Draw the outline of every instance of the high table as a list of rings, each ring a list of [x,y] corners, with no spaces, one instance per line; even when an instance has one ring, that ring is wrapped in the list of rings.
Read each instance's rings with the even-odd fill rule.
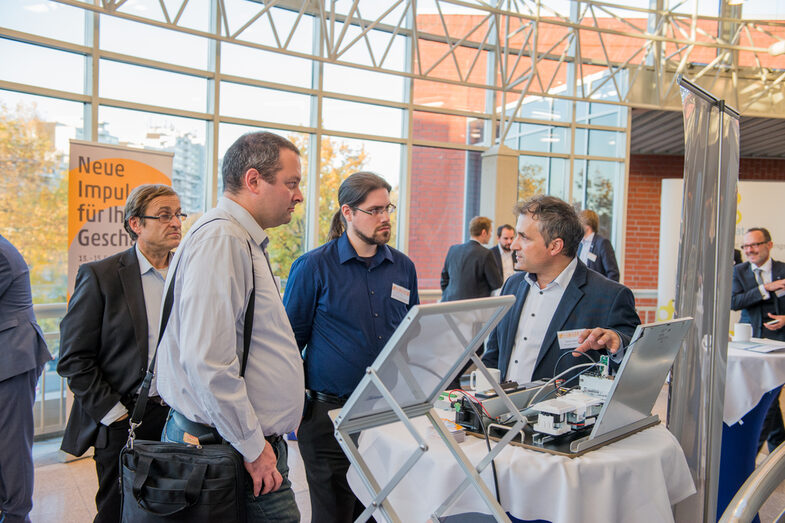
[[[628,521],[657,523],[673,521],[671,505],[680,502],[695,492],[686,459],[675,437],[661,424],[576,458],[557,456],[515,446],[507,446],[495,459],[502,507],[516,518],[528,520],[539,519],[562,523],[572,522],[599,523]],[[391,494],[389,498],[399,517],[406,522],[425,522],[464,477],[453,457],[423,417],[414,421],[421,434],[430,434],[428,441],[429,449]],[[375,477],[382,485],[389,480],[416,446],[414,440],[400,423],[364,431],[360,438],[359,449]],[[487,512],[484,504],[474,489],[470,486],[448,513]],[[468,435],[460,447],[475,465],[487,452],[485,441]],[[350,487],[366,506],[372,498],[353,467],[348,474]],[[490,465],[482,474],[484,481],[495,492]],[[376,521],[384,521],[378,511]]]
[[[777,398],[780,388],[785,382],[785,351],[761,353],[738,349],[738,343],[730,342],[728,349],[728,360],[723,418],[723,426],[718,495],[717,517],[719,518],[738,490],[754,469],[762,423],[770,406]],[[754,339],[753,341],[765,344],[768,340]]]

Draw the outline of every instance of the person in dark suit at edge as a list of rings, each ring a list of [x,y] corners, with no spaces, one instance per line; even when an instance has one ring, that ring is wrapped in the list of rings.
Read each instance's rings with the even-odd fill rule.
[[[93,446],[98,482],[95,522],[120,522],[119,454],[128,439],[129,417],[158,339],[160,310],[166,273],[171,257],[181,238],[181,224],[186,215],[182,213],[178,196],[169,185],[148,185],[137,186],[129,195],[124,210],[124,227],[136,244],[130,249],[101,260],[80,265],[67,312],[61,323],[61,356],[56,370],[66,378],[75,398],[64,434],[61,449],[77,457]],[[169,410],[157,395],[153,384],[142,424],[135,430],[138,439],[159,440]]]
[[[614,250],[610,241],[597,233],[599,226],[599,218],[596,212],[587,209],[582,211],[579,216],[584,230],[584,235],[578,249],[578,257],[588,268],[593,270],[614,281],[620,281],[620,273]]]
[[[34,470],[32,452],[34,429],[33,407],[35,400],[35,389],[45,363],[52,359],[34,315],[28,266],[20,253],[7,239],[0,235],[0,399],[0,502],[0,523],[18,523],[31,521],[28,515],[32,508]]]
[[[462,244],[453,245],[449,248],[441,274],[442,301],[446,302],[451,301],[474,298],[489,297],[494,289],[501,287],[502,283],[502,273],[493,256],[492,251],[483,246],[491,239],[491,220],[485,217],[473,217],[469,225],[470,240]]]
[[[588,269],[575,255],[584,233],[576,212],[567,202],[551,196],[537,195],[519,204],[515,210],[518,215],[515,239],[512,246],[517,256],[517,269],[523,270],[508,279],[501,291],[501,295],[515,295],[516,302],[490,335],[483,361],[487,366],[500,369],[502,380],[512,380],[523,383],[542,378],[550,378],[578,363],[586,363],[585,359],[563,358],[557,370],[556,364],[562,354],[557,339],[557,331],[584,329],[578,337],[579,345],[573,351],[582,352],[597,350],[609,353],[613,362],[619,363],[636,327],[640,322],[631,290]]]
[[[741,311],[740,322],[751,324],[754,337],[785,341],[785,283],[785,263],[773,260],[769,254],[774,245],[769,231],[761,227],[752,227],[745,232],[742,248],[748,261],[734,266],[731,302],[731,309]],[[767,412],[761,433],[759,447],[767,440],[770,452],[785,440],[785,429],[779,403],[775,400]]]

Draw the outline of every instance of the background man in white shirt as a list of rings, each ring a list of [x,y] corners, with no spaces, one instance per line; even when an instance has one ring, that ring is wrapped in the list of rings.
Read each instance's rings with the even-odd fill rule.
[[[173,261],[167,285],[174,285],[174,303],[159,349],[158,391],[174,409],[165,429],[164,440],[189,443],[220,442],[230,444],[243,456],[247,472],[246,499],[248,521],[299,521],[299,513],[288,476],[287,446],[282,436],[298,427],[304,404],[304,381],[302,360],[268,260],[266,229],[288,223],[297,204],[302,203],[300,153],[292,142],[272,133],[258,132],[243,135],[225,153],[222,170],[225,191],[218,204],[191,227]],[[253,299],[253,324],[246,367],[242,370],[245,312]]]
[[[516,303],[491,333],[483,360],[487,366],[501,369],[502,380],[513,380],[523,383],[542,378],[549,378],[577,363],[587,362],[570,357],[559,359],[564,353],[557,342],[557,332],[582,329],[578,347],[567,350],[581,352],[600,350],[609,352],[616,361],[620,358],[640,320],[635,310],[634,297],[629,289],[590,270],[575,256],[583,233],[577,214],[569,204],[555,197],[538,195],[517,205],[516,238],[511,245],[517,256],[517,268],[521,270],[507,280],[500,294],[516,295]]]
[[[516,254],[511,247],[513,241],[515,237],[515,230],[510,224],[505,224],[497,227],[497,245],[491,249],[494,258],[499,266],[502,273],[503,282],[513,275],[515,271]]]
[[[61,337],[60,357],[57,371],[66,378],[75,398],[63,438],[61,449],[79,457],[92,445],[99,486],[96,495],[97,514],[94,521],[115,523],[120,520],[119,453],[127,441],[129,428],[128,413],[133,407],[158,338],[160,308],[166,274],[172,251],[180,243],[182,215],[178,196],[169,185],[146,185],[137,186],[129,195],[125,207],[124,225],[136,246],[103,260],[80,265],[67,312],[60,325]],[[151,399],[136,435],[141,439],[159,439],[168,411],[152,388]]]

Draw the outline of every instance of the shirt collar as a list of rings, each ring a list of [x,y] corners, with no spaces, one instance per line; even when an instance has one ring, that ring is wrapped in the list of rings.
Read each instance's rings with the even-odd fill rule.
[[[555,279],[545,287],[547,288],[551,287],[554,283],[564,290],[571,280],[577,267],[578,258],[574,257],[571,261]],[[536,277],[532,277],[531,273],[527,273],[524,277],[531,287],[536,286]]]
[[[140,250],[137,242],[135,245],[135,249],[140,269],[140,274],[144,275],[150,271],[155,269],[149,261]]]
[[[340,264],[343,264],[351,259],[355,259],[359,261],[364,261],[357,253],[349,240],[346,231],[337,240],[337,244]],[[383,260],[387,260],[392,263],[395,262],[389,247],[386,245],[379,245],[374,256],[371,258],[371,268],[381,264]]]
[[[584,237],[583,242],[584,243],[588,244],[592,242],[595,235],[595,233],[593,232],[589,235]]]
[[[227,212],[248,232],[252,239],[256,244],[264,247],[268,240],[268,236],[264,230],[247,210],[243,206],[231,199],[223,196],[218,199],[217,207]]]
[[[764,272],[770,272],[772,269],[772,260],[771,256],[769,256],[766,262],[760,266],[759,267],[754,264],[755,263],[750,262],[750,266],[753,271],[757,268],[759,268]]]

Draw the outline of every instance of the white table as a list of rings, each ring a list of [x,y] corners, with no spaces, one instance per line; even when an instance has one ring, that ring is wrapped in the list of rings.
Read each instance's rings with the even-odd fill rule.
[[[694,494],[695,490],[684,455],[675,437],[661,424],[573,459],[510,446],[504,449],[496,459],[502,507],[518,519],[543,519],[555,522],[603,523],[628,521],[657,523],[673,521],[671,506]],[[403,522],[425,522],[464,477],[450,453],[423,417],[414,421],[422,434],[429,434],[429,449],[388,498]],[[398,423],[366,431],[361,435],[359,449],[377,480],[383,485],[387,482],[413,450],[415,443],[402,424]],[[482,500],[470,486],[447,514],[466,512],[487,512]],[[487,452],[484,440],[468,436],[460,446],[474,464]],[[367,505],[371,497],[354,468],[347,474],[350,485],[360,500]],[[481,475],[491,490],[495,492],[489,466]],[[377,522],[384,518],[377,512]]]
[[[785,383],[785,350],[767,353],[760,353],[734,348],[735,342],[730,342],[728,348],[728,363],[727,367],[723,421],[728,425],[734,425],[748,412],[758,404],[764,394]],[[753,338],[753,341],[766,342],[766,340]]]

